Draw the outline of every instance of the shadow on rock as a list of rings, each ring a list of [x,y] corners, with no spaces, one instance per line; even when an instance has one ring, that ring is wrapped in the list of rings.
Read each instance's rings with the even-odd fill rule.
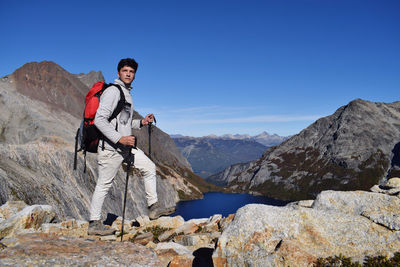
[[[118,217],[118,216],[114,214],[108,213],[106,218],[104,222],[102,222],[106,225],[107,225],[111,226],[113,223]]]
[[[193,252],[194,257],[195,255],[192,266],[195,267],[213,267],[214,265],[213,266],[212,256],[214,249],[208,248],[199,248]]]

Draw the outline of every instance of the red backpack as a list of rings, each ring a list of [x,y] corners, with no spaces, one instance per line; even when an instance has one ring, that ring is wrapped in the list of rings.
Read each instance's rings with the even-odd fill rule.
[[[80,127],[77,130],[75,138],[74,170],[76,170],[77,164],[77,152],[82,151],[84,155],[85,161],[85,165],[84,172],[86,172],[86,152],[97,153],[99,142],[102,138],[104,146],[104,139],[102,134],[97,128],[94,124],[94,120],[98,107],[99,107],[100,97],[107,88],[111,86],[115,86],[119,89],[120,93],[120,99],[115,109],[112,114],[108,120],[109,121],[113,120],[122,110],[126,102],[124,94],[120,85],[116,84],[108,84],[103,81],[99,81],[94,84],[87,94],[85,100],[85,105],[83,117]]]

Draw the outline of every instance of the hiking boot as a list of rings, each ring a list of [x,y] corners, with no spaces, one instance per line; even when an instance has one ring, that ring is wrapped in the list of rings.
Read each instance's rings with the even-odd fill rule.
[[[109,228],[102,224],[101,220],[96,220],[94,221],[90,221],[89,224],[88,231],[88,235],[97,235],[101,236],[112,235],[116,232],[116,230]]]
[[[149,219],[152,220],[159,218],[161,216],[163,216],[171,214],[175,211],[175,208],[171,208],[161,207],[159,204],[159,202],[156,202],[149,207]]]

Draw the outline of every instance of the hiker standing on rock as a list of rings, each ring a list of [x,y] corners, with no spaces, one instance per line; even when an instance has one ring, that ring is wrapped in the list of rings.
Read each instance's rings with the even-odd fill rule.
[[[114,85],[107,88],[100,97],[100,103],[96,113],[94,124],[103,135],[105,139],[99,142],[97,159],[98,163],[98,180],[92,198],[90,208],[90,219],[88,231],[88,235],[106,235],[113,234],[115,231],[104,226],[101,220],[101,212],[103,203],[106,196],[120,167],[127,156],[130,149],[135,158],[134,166],[143,173],[146,198],[149,209],[149,219],[155,219],[163,215],[167,215],[168,211],[159,206],[156,188],[156,171],[155,164],[139,148],[131,149],[135,144],[135,138],[132,134],[132,129],[139,129],[143,126],[153,122],[154,118],[153,114],[147,114],[143,120],[133,119],[133,104],[130,92],[132,88],[131,84],[135,78],[135,75],[139,64],[132,58],[121,59],[118,65],[118,78],[114,83],[120,86],[125,96],[125,103],[122,110],[115,119],[109,120],[121,97],[118,87]]]

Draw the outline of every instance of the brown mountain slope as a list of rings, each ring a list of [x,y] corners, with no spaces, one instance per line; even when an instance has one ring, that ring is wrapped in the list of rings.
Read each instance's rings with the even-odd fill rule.
[[[80,117],[82,113],[84,105],[84,98],[89,88],[74,75],[68,72],[58,65],[53,62],[48,61],[44,61],[39,63],[35,62],[27,63],[13,73],[16,88],[18,92],[32,99],[41,101],[47,104],[52,108],[61,109],[77,117]]]

